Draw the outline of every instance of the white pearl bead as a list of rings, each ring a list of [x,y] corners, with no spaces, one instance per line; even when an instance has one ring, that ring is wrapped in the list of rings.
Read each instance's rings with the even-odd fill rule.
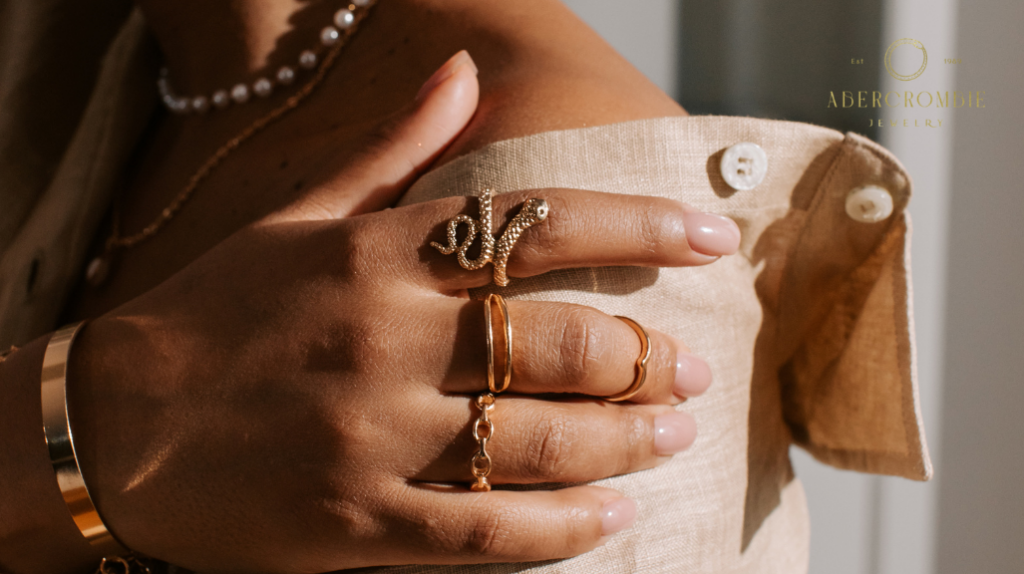
[[[306,50],[301,53],[299,58],[299,62],[302,67],[306,69],[312,69],[316,67],[318,60],[317,54],[310,50]]]
[[[273,90],[273,85],[268,78],[259,78],[253,85],[253,91],[256,95],[264,98],[270,96]]]
[[[212,99],[212,103],[219,109],[223,109],[230,105],[230,96],[226,90],[218,90],[213,94]]]
[[[278,82],[283,85],[290,85],[294,81],[295,77],[295,71],[291,67],[287,66],[282,66],[278,71],[276,77]]]
[[[191,102],[188,98],[182,97],[173,97],[172,111],[177,114],[184,115],[188,114],[191,110]]]
[[[86,280],[92,287],[97,287],[103,284],[109,275],[111,267],[110,259],[106,256],[100,256],[93,259],[87,267],[86,274]]]
[[[205,96],[198,96],[192,99],[191,105],[194,111],[201,114],[206,112],[209,110],[210,104],[209,99]]]
[[[337,11],[334,16],[334,22],[338,29],[345,30],[351,26],[355,19],[353,12],[344,8]]]
[[[330,47],[337,43],[340,37],[340,34],[338,30],[332,26],[326,26],[321,32],[320,37],[321,43],[325,46]]]
[[[238,84],[231,89],[231,96],[234,101],[240,104],[246,103],[250,97],[249,87],[244,84]]]
[[[166,97],[172,95],[168,78],[164,77],[160,77],[157,82],[159,92],[161,96]]]

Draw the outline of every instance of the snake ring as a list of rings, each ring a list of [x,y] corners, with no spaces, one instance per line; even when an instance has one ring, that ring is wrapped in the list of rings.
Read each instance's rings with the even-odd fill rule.
[[[549,211],[547,202],[543,199],[533,198],[528,199],[497,242],[492,234],[492,208],[493,190],[485,189],[479,198],[480,210],[479,220],[475,220],[466,215],[459,215],[449,220],[447,227],[447,246],[431,241],[431,245],[446,256],[456,252],[459,265],[467,270],[477,270],[491,262],[494,266],[494,283],[502,287],[510,284],[506,269],[510,254],[516,242],[526,229],[546,219]],[[481,237],[481,252],[478,258],[471,260],[466,255],[479,233]],[[466,224],[469,230],[466,237],[460,245],[457,239],[457,231],[459,224]]]

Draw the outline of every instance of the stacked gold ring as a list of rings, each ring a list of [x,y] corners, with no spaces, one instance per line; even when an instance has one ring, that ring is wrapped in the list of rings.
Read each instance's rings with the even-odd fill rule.
[[[512,329],[507,305],[503,297],[497,294],[491,294],[486,298],[484,311],[486,327],[487,341],[488,387],[493,394],[501,393],[508,389],[512,375]],[[495,344],[495,335],[494,320],[495,310],[502,321],[503,329],[504,344],[499,346]],[[497,383],[498,379],[496,371],[496,350],[501,350],[503,357],[503,375],[501,385]]]
[[[626,390],[612,396],[604,398],[607,402],[620,402],[625,401],[633,397],[640,391],[646,380],[646,366],[651,354],[652,347],[650,337],[644,328],[635,321],[629,318],[622,316],[616,316],[616,318],[624,322],[632,328],[640,338],[641,346],[641,350],[639,356],[636,361],[636,375],[632,384]]]
[[[479,395],[474,403],[480,411],[480,415],[473,425],[472,434],[478,445],[478,449],[471,460],[471,472],[476,481],[470,487],[473,492],[487,492],[492,489],[488,479],[493,467],[492,459],[487,451],[487,443],[493,438],[495,431],[493,423],[489,417],[489,412],[495,408],[495,398],[493,394],[486,392]]]

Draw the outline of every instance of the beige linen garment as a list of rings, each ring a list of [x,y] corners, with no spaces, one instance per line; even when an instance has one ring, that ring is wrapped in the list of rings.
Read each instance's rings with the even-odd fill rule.
[[[914,362],[905,207],[911,190],[908,175],[888,152],[864,138],[804,124],[743,118],[692,117],[650,120],[544,134],[494,144],[426,174],[409,192],[403,204],[455,195],[475,195],[488,186],[497,192],[548,187],[563,187],[675,198],[702,210],[727,215],[739,223],[743,236],[740,253],[704,267],[675,269],[609,268],[558,271],[530,279],[517,279],[499,292],[508,298],[572,302],[633,318],[645,325],[680,337],[711,365],[716,381],[708,393],[679,407],[695,415],[700,433],[694,446],[657,469],[600,481],[637,499],[640,513],[636,525],[591,554],[551,564],[391,569],[400,572],[590,572],[787,573],[807,571],[808,520],[802,488],[792,475],[787,448],[795,441],[820,460],[842,468],[927,480],[931,472],[921,424]],[[740,192],[726,185],[719,168],[724,150],[737,142],[758,143],[768,154],[768,175],[755,189]],[[847,193],[863,185],[883,186],[894,198],[894,213],[879,223],[861,223],[846,214]]]
[[[572,302],[631,317],[645,325],[680,337],[711,364],[717,382],[706,395],[680,406],[696,416],[701,432],[694,446],[657,469],[602,481],[639,501],[637,524],[591,554],[553,563],[380,569],[399,572],[575,572],[793,573],[807,570],[809,530],[804,495],[788,464],[788,445],[798,443],[820,460],[842,468],[926,479],[932,474],[922,432],[915,376],[904,209],[910,193],[909,178],[892,155],[866,139],[808,125],[746,118],[694,117],[649,120],[538,135],[497,143],[434,170],[419,181],[404,199],[405,204],[452,195],[477,195],[485,186],[502,191],[556,186],[670,197],[735,219],[743,232],[741,252],[705,267],[680,269],[610,268],[563,271],[514,282],[500,292],[508,297]],[[67,295],[81,274],[88,247],[154,104],[156,67],[140,17],[131,17],[101,62],[86,49],[62,56],[100,72],[94,86],[79,93],[81,115],[68,114],[75,125],[46,138],[31,131],[51,114],[53,103],[36,99],[35,71],[17,65],[19,55],[1,48],[0,196],[0,348],[53,330]],[[755,142],[768,153],[768,176],[754,190],[736,191],[726,185],[717,169],[724,149],[738,142]],[[847,192],[866,183],[885,187],[894,198],[894,214],[879,223],[859,223],[844,213]],[[0,0],[0,8],[19,16],[21,24],[45,32],[60,14],[48,10],[63,0],[32,3]],[[33,43],[20,61],[56,48]]]

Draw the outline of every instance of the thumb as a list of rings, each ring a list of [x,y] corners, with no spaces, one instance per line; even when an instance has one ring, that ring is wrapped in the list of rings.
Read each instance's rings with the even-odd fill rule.
[[[391,205],[463,130],[476,111],[479,93],[476,65],[464,49],[454,55],[425,82],[415,100],[371,133],[363,144],[359,156],[345,169],[311,191],[280,215],[286,220],[315,220],[337,218],[380,210]]]

